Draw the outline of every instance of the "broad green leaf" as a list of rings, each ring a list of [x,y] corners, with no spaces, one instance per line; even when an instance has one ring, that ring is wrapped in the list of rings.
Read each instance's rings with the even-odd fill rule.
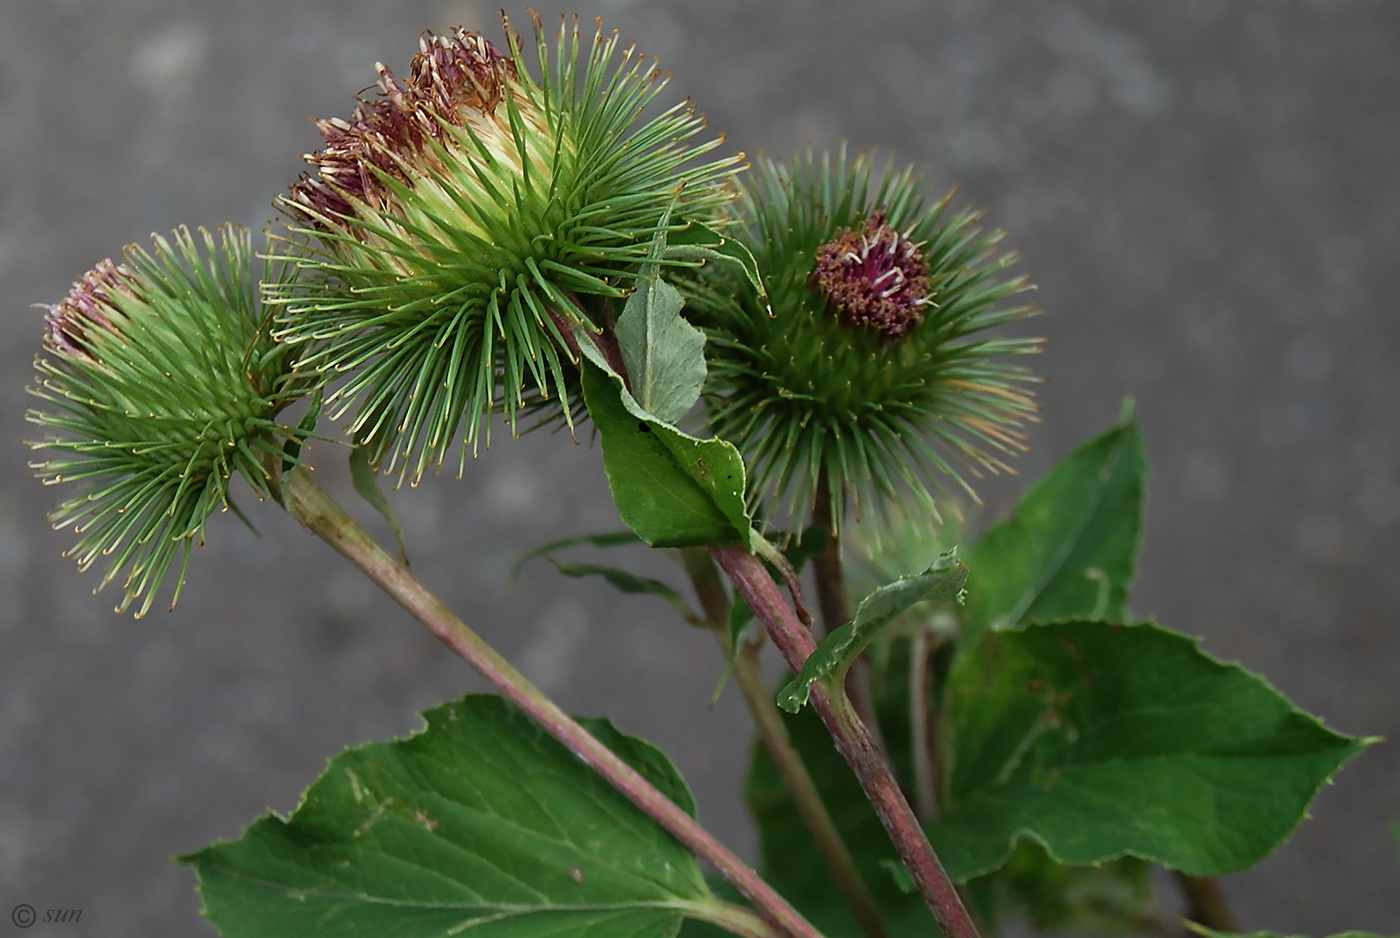
[[[654,579],[642,577],[624,570],[602,565],[561,561],[549,556],[548,560],[565,576],[576,578],[598,576],[623,593],[634,595],[654,595],[663,599],[688,622],[696,624],[702,620],[689,609],[683,597],[678,591],[666,584]]]
[[[1370,742],[1336,734],[1297,709],[1259,677],[1204,655],[1193,639],[1153,626],[1077,621],[1030,626],[1019,632],[988,632],[950,673],[944,708],[952,750],[946,761],[944,814],[928,831],[951,876],[960,881],[1000,867],[1020,837],[1038,840],[1056,862],[1085,866],[1122,855],[1138,856],[1195,875],[1218,875],[1249,867],[1267,856],[1299,823],[1316,792],[1342,764]]]
[[[334,758],[289,819],[269,815],[253,823],[236,842],[215,844],[180,860],[197,871],[205,914],[226,938],[348,938],[391,935],[401,938],[437,938],[466,933],[483,938],[656,938],[676,935],[682,916],[712,902],[694,857],[596,774],[517,710],[495,696],[471,695],[426,713],[427,729],[405,740],[361,746]],[[591,721],[590,730],[692,814],[694,803],[682,781],[659,750],[616,731],[606,721]]]
[[[680,316],[684,303],[680,293],[654,272],[651,276],[640,276],[616,324],[616,335],[630,381],[631,393],[642,409],[665,423],[673,423],[689,411],[698,399],[705,380],[704,334]]]
[[[1016,628],[1033,621],[1073,619],[1122,621],[1139,542],[1146,464],[1136,423],[1128,422],[1081,446],[1024,496],[1012,518],[988,531],[968,557],[973,572],[963,618],[966,646],[985,628]]]
[[[510,579],[514,580],[525,563],[533,559],[573,546],[586,545],[601,547],[611,547],[643,543],[636,533],[629,530],[625,531],[578,536],[552,541],[534,549],[521,556],[512,567]]]
[[[860,603],[852,620],[831,632],[818,646],[803,665],[801,672],[779,692],[777,703],[785,710],[795,712],[807,702],[811,685],[818,680],[842,681],[847,670],[879,631],[916,603],[933,598],[958,600],[969,568],[955,559],[950,550],[921,575],[901,578],[874,591]]]
[[[744,469],[741,456],[731,444],[717,438],[702,440],[688,435],[641,410],[616,375],[610,375],[587,354],[583,366],[583,389],[590,416],[599,432],[609,486],[624,522],[652,547],[673,547],[748,542],[750,527],[744,496]]]
[[[377,472],[370,462],[370,447],[357,445],[351,449],[349,460],[353,485],[357,493],[386,520],[395,536],[399,562],[405,566],[409,566],[402,528],[379,487]]]

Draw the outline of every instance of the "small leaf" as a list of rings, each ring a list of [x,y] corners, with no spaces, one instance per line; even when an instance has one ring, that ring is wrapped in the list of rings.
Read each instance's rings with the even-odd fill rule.
[[[579,578],[590,576],[599,576],[621,592],[631,595],[654,595],[666,600],[688,623],[697,624],[702,620],[689,609],[683,597],[677,590],[657,580],[640,576],[621,569],[600,565],[559,561],[552,557],[546,557],[560,572],[567,577]]]
[[[737,264],[755,290],[759,301],[768,307],[768,298],[756,259],[750,250],[738,240],[725,237],[707,226],[693,222],[683,230],[671,233],[662,256],[669,260],[696,260],[702,262],[712,261]]]
[[[901,578],[874,591],[861,602],[853,619],[830,633],[808,658],[799,674],[781,690],[776,701],[784,709],[794,713],[807,702],[811,685],[820,679],[839,684],[847,670],[879,631],[916,603],[933,598],[957,600],[968,572],[968,565],[957,562],[950,550],[921,575]]]
[[[950,673],[945,701],[952,738],[945,778],[944,816],[929,826],[930,838],[954,880],[965,880],[1001,866],[1020,837],[1039,840],[1055,862],[1087,866],[1130,854],[1196,875],[1218,875],[1249,867],[1267,856],[1297,826],[1314,795],[1342,764],[1371,742],[1338,735],[1298,710],[1259,677],[1206,656],[1193,639],[1153,626],[1076,621],[1032,626],[1017,632],[987,632]]]
[[[238,841],[213,845],[180,860],[196,869],[205,914],[226,938],[350,938],[393,934],[401,938],[433,938],[464,933],[490,938],[597,938],[655,938],[676,935],[683,915],[713,903],[694,856],[578,759],[519,712],[495,696],[472,695],[424,714],[428,728],[406,740],[362,746],[334,758],[289,819],[269,815],[253,823]],[[656,748],[615,731],[606,721],[589,721],[589,730],[692,814],[693,799],[670,763]]]
[[[705,380],[704,334],[681,316],[684,300],[676,289],[654,273],[637,277],[637,287],[628,299],[616,325],[616,335],[630,381],[631,392],[641,408],[665,423],[673,423],[689,411],[698,399]]]
[[[880,866],[889,873],[900,892],[910,896],[918,891],[905,864],[898,860],[886,859],[879,862]]]
[[[1081,446],[1025,495],[1012,518],[988,531],[968,557],[973,575],[963,616],[965,647],[985,628],[1017,628],[1029,622],[1069,619],[1123,621],[1140,535],[1146,464],[1136,423],[1128,422]]]
[[[398,559],[401,564],[408,567],[408,561],[402,528],[379,487],[377,472],[370,462],[370,453],[371,447],[356,445],[351,451],[349,459],[353,485],[357,493],[370,505],[377,510],[388,523],[396,538]]]
[[[608,484],[624,522],[652,547],[675,547],[748,542],[750,525],[744,498],[745,485],[743,461],[734,446],[717,438],[704,440],[689,436],[641,409],[617,377],[600,365],[590,340],[585,339],[581,346],[585,352],[583,388],[591,419],[600,433]]]
[[[566,548],[585,544],[600,547],[611,547],[643,543],[636,533],[629,530],[625,531],[571,537],[553,541],[532,550],[521,556],[512,567],[509,579],[513,581],[525,563],[531,560]]]

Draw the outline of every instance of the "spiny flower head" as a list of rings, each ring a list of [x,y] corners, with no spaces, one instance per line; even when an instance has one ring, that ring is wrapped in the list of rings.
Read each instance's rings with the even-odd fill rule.
[[[746,284],[722,267],[706,268],[692,288],[691,315],[707,331],[710,378],[706,390],[713,430],[741,447],[752,482],[751,500],[770,499],[792,516],[811,510],[824,477],[838,525],[845,493],[885,514],[905,492],[937,516],[932,494],[950,481],[976,498],[963,476],[1008,470],[1005,458],[1024,449],[1025,427],[1038,411],[1024,383],[1035,380],[1027,369],[997,359],[1038,351],[1040,341],[987,333],[1032,314],[1030,307],[1004,303],[1030,288],[1025,279],[1003,274],[1016,257],[996,251],[1001,233],[982,231],[975,212],[950,213],[948,197],[928,203],[915,172],[887,165],[878,175],[866,154],[848,161],[844,148],[836,155],[803,153],[787,165],[760,159],[754,184],[743,195],[733,233],[753,251],[766,282],[771,311]]]
[[[243,476],[259,496],[268,494],[267,458],[282,459],[283,439],[304,439],[305,432],[276,422],[277,413],[308,391],[309,382],[293,370],[288,349],[270,338],[270,311],[261,304],[249,232],[231,228],[197,238],[181,228],[169,239],[155,236],[153,252],[129,245],[120,264],[107,259],[83,276],[61,302],[47,307],[43,352],[36,359],[38,382],[30,391],[46,405],[29,410],[27,419],[51,432],[29,445],[52,455],[30,465],[46,484],[79,482],[82,492],[59,505],[50,517],[56,528],[72,525],[81,537],[70,553],[84,570],[106,556],[104,586],[125,570],[125,594],[118,611],[141,599],[138,615],[146,611],[178,555],[181,561],[174,593],[178,594],[193,543],[202,539],[204,524],[214,509],[229,507],[228,486],[234,474]]]
[[[360,100],[350,119],[320,122],[325,147],[307,157],[316,170],[298,182],[282,203],[306,245],[296,256],[306,276],[280,291],[279,338],[307,346],[307,362],[332,380],[345,375],[329,396],[337,415],[357,405],[349,430],[372,447],[381,468],[414,478],[440,461],[460,433],[463,453],[476,443],[479,424],[499,401],[512,428],[517,410],[544,397],[568,405],[570,322],[603,326],[612,301],[626,297],[657,233],[717,219],[735,192],[731,182],[739,157],[697,161],[722,141],[691,142],[705,124],[685,102],[643,117],[666,81],[631,48],[619,52],[617,35],[582,40],[577,27],[562,27],[552,54],[535,19],[539,77],[527,66],[518,37],[506,23],[507,53],[467,30],[424,35],[404,81],[380,65],[377,94]]]

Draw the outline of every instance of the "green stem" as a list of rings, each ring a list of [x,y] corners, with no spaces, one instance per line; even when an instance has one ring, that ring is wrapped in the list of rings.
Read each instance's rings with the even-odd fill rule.
[[[853,771],[916,885],[947,938],[980,938],[978,930],[932,848],[875,738],[853,709],[847,694],[818,682],[811,687],[811,703],[827,727],[838,749]],[[792,670],[797,673],[815,648],[815,639],[801,624],[760,562],[740,546],[710,547],[711,553],[765,627]]]
[[[909,683],[911,738],[915,777],[915,801],[920,821],[929,822],[937,819],[939,811],[938,793],[939,781],[939,769],[930,720],[930,671],[929,664],[933,649],[928,628],[917,628],[910,644],[910,664]]]
[[[689,917],[709,922],[743,938],[782,938],[785,934],[755,913],[743,907],[714,899],[683,906],[685,914]]]
[[[812,779],[763,680],[758,660],[759,646],[749,645],[735,653],[727,625],[730,609],[730,601],[713,560],[702,548],[687,548],[682,551],[683,562],[705,614],[727,658],[733,661],[734,676],[754,720],[757,731],[833,879],[845,898],[862,932],[869,938],[887,938],[888,933],[875,902]]]
[[[278,499],[293,517],[337,551],[488,680],[502,694],[700,858],[706,860],[782,933],[797,938],[820,938],[820,934],[778,894],[686,813],[551,701],[433,595],[365,531],[300,467],[282,478]]]

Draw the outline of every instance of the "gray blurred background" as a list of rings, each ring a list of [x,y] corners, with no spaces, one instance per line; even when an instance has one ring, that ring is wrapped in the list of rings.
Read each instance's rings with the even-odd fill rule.
[[[1400,736],[1400,319],[1397,312],[1400,234],[1400,6],[1378,2],[1125,2],[655,3],[597,0],[579,13],[600,16],[661,61],[735,149],[783,154],[806,142],[880,147],[927,166],[934,191],[956,185],[1023,249],[1052,340],[1041,359],[1045,419],[1020,470],[1031,478],[1116,417],[1124,393],[1135,394],[1154,471],[1135,610],[1204,639],[1211,654],[1241,661],[1342,732]],[[215,518],[177,612],[132,620],[60,555],[70,536],[49,531],[43,516],[54,496],[28,477],[22,412],[43,312],[94,262],[175,223],[261,225],[317,138],[309,118],[345,114],[378,59],[405,68],[420,28],[461,24],[499,35],[494,7],[465,0],[239,0],[3,0],[0,9],[0,272],[4,453],[0,527],[0,932],[14,903],[84,909],[80,925],[37,926],[28,935],[206,936],[189,872],[164,860],[238,831],[262,810],[291,811],[301,791],[341,747],[414,730],[415,712],[482,684],[422,630],[271,506],[249,505],[261,540],[229,517]],[[527,585],[506,586],[511,560],[552,537],[618,527],[595,449],[543,434],[513,442],[500,433],[460,482],[445,475],[395,497],[422,578],[572,711],[602,714],[663,746],[698,792],[703,821],[750,858],[755,845],[738,797],[750,732],[735,692],[705,708],[721,663],[711,642],[670,618],[666,606],[534,569]],[[1223,882],[1244,926],[1323,934],[1349,928],[1400,931],[1400,747],[1385,743],[1361,755],[1316,802],[1313,817],[1266,863]],[[987,486],[990,512],[1004,512],[1023,482]],[[346,488],[333,451],[320,456],[335,490]],[[637,562],[679,581],[662,557]]]

